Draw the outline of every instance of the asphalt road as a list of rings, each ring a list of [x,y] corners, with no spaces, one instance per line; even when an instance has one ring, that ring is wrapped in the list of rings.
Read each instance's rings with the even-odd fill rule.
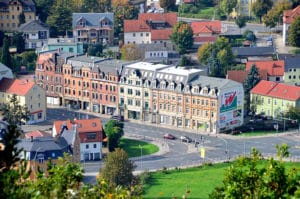
[[[125,122],[124,127],[125,136],[132,137],[155,143],[160,146],[160,154],[134,158],[136,166],[136,172],[139,172],[147,170],[155,170],[164,168],[185,167],[199,165],[204,162],[220,162],[233,159],[235,157],[240,155],[249,154],[252,147],[254,147],[260,151],[264,156],[274,155],[276,152],[276,144],[287,143],[290,147],[291,159],[300,161],[300,135],[298,132],[292,133],[281,133],[277,135],[262,137],[240,137],[234,136],[209,134],[202,132],[193,132],[178,128],[163,128],[162,126],[152,125],[147,125],[143,123]],[[75,117],[85,118],[96,117],[93,115],[71,111],[67,109],[53,108],[48,108],[47,113],[47,121],[40,123],[37,125],[29,125],[22,127],[26,131],[37,129],[46,130],[51,128],[53,120],[59,120],[72,119]],[[86,162],[82,163],[86,175],[85,182],[95,182],[95,176],[103,164],[102,160],[98,162]],[[182,135],[186,135],[192,138],[200,141],[200,145],[195,147],[194,143],[182,143],[179,139],[173,140],[166,140],[162,138],[165,133],[170,133],[174,135],[178,138]],[[200,147],[204,147],[206,151],[204,159],[200,157]],[[102,117],[103,125],[108,121],[107,116]],[[204,139],[201,141],[201,135]]]

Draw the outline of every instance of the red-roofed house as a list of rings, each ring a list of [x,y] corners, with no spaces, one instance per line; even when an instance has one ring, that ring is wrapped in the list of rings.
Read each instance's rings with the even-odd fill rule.
[[[210,43],[214,43],[217,37],[221,32],[221,21],[217,20],[213,21],[197,21],[191,22],[191,27],[193,31],[194,37],[194,43],[200,45],[208,42]]]
[[[140,13],[137,20],[124,20],[124,44],[133,43],[137,44],[158,43],[163,43],[169,41],[169,37],[172,33],[172,27],[176,24],[177,20],[177,13]]]
[[[276,82],[281,82],[283,81],[284,73],[284,60],[281,60],[277,61],[248,61],[246,64],[246,70],[249,71],[254,63],[258,69],[259,73],[266,73],[267,75],[267,79],[265,80]]]
[[[289,27],[297,17],[300,17],[300,5],[297,6],[297,7],[291,10],[288,10],[284,11],[283,16],[283,43],[285,46],[287,41],[288,35],[288,31]]]
[[[247,69],[247,71],[245,70],[228,70],[227,72],[226,79],[228,79],[242,83],[244,83],[245,79],[246,79],[249,72]],[[259,71],[259,75],[262,81],[263,80],[267,80],[267,72],[262,70],[263,71]]]
[[[77,131],[79,135],[80,142],[80,146],[81,160],[97,160],[102,158],[102,152],[103,132],[102,123],[100,118],[93,118],[89,119],[82,119],[73,121],[69,120],[65,121],[54,121],[54,122],[52,130],[52,136],[54,137],[60,134],[65,130],[63,129],[70,129],[77,128]]]
[[[256,114],[264,114],[267,116],[271,116],[275,118],[280,116],[284,112],[288,111],[289,107],[293,106],[294,107],[300,107],[300,87],[290,85],[286,84],[273,82],[269,81],[261,80],[251,91],[251,103],[256,104],[257,108]]]
[[[15,94],[17,97],[21,106],[22,106],[26,105],[30,113],[30,117],[29,121],[26,122],[30,124],[43,121],[46,119],[46,97],[45,90],[43,89],[32,81],[27,80],[15,79],[11,79],[3,78],[0,82],[0,91],[1,95],[0,99],[0,103],[5,103],[9,102],[11,96]]]

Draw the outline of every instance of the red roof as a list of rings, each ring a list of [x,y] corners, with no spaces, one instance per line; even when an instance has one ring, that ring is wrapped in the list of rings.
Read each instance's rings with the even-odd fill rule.
[[[80,140],[81,143],[88,142],[101,142],[103,137],[103,132],[101,119],[99,118],[92,118],[90,119],[82,119],[73,121],[69,120],[63,121],[54,121],[54,124],[53,124],[58,134],[59,134],[62,126],[65,125],[66,125],[68,129],[72,129],[72,125],[77,125],[77,130],[79,134]],[[95,139],[88,139],[87,137],[88,133],[96,133],[96,135]]]
[[[246,64],[246,70],[250,70],[252,65],[255,64],[259,71],[267,71],[265,72],[269,75],[267,76],[284,76],[284,60],[281,60],[277,61],[248,61]]]
[[[140,13],[137,20],[124,20],[124,31],[125,33],[132,32],[150,32],[151,30],[150,22],[152,21],[153,23],[158,22],[162,22],[168,24],[169,28],[174,26],[176,24],[177,20],[177,14],[175,13]]]
[[[217,34],[221,33],[221,21],[217,20],[213,21],[197,21],[191,22],[191,27],[195,36],[196,35],[203,33],[208,33]]]
[[[32,138],[39,137],[51,137],[51,134],[48,133],[44,131],[36,130],[34,131],[32,131],[25,134],[26,139],[27,138],[29,138],[34,137]]]
[[[248,72],[244,70],[228,70],[227,73],[227,77],[225,78],[238,82],[243,83],[247,76]]]
[[[296,17],[300,16],[300,5],[297,6],[297,7],[291,10],[288,10],[284,11],[283,18],[283,23],[290,24],[296,19]]]
[[[214,36],[206,36],[208,37],[204,36],[200,36],[198,37],[194,37],[194,43],[214,43],[216,41],[216,37]]]
[[[288,100],[295,101],[299,99],[300,97],[300,87],[281,83],[270,82],[270,81],[261,80],[251,91],[251,93],[256,94],[283,99]]]
[[[152,30],[151,33],[151,41],[158,40],[169,40],[170,35],[171,35],[173,30],[171,29],[161,29],[157,30]]]

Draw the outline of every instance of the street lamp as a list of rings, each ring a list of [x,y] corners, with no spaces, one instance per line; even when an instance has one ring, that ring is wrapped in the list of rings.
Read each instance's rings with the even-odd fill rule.
[[[141,170],[143,170],[142,163],[142,146],[140,144],[139,146],[141,153],[140,160]]]

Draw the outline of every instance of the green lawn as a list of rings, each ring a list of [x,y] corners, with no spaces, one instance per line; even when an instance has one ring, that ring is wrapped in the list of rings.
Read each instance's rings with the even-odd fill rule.
[[[281,133],[283,132],[277,131],[279,132],[273,131],[254,131],[252,132],[244,132],[241,134],[237,134],[237,136],[259,136],[272,134]]]
[[[159,151],[159,149],[156,145],[146,142],[137,140],[122,138],[120,142],[120,147],[123,149],[127,152],[129,157],[136,157],[141,156],[141,151],[143,156],[155,153]],[[142,150],[140,149],[142,148]],[[140,147],[141,145],[141,148]]]
[[[149,198],[153,199],[158,198],[169,198],[173,197],[180,198],[189,191],[188,198],[198,198],[200,199],[207,198],[216,186],[220,186],[222,183],[223,177],[227,168],[228,168],[231,163],[223,163],[210,166],[205,166],[194,168],[180,170],[167,171],[167,174],[161,171],[159,172],[151,173],[151,178],[149,184],[145,184],[143,198]],[[300,169],[299,163],[290,163],[286,163],[286,168],[291,168],[289,167],[295,166]]]

